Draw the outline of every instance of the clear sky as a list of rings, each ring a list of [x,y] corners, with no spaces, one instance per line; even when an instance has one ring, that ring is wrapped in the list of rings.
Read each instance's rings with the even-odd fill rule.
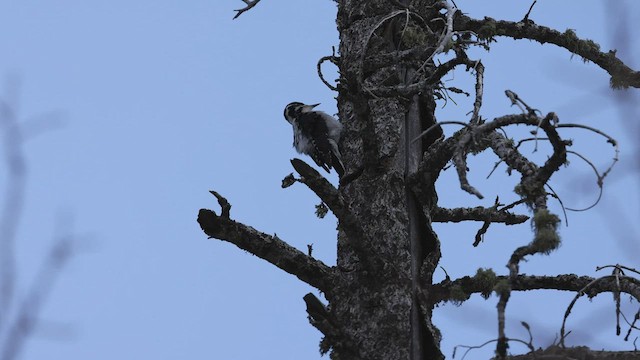
[[[215,189],[232,202],[232,217],[265,232],[274,233],[300,250],[313,243],[315,256],[329,264],[335,264],[335,218],[316,219],[313,209],[318,200],[301,184],[282,190],[279,182],[293,170],[288,160],[295,156],[290,128],[281,115],[284,106],[290,101],[321,102],[321,110],[336,113],[335,95],[316,76],[316,62],[338,44],[333,0],[299,1],[265,0],[233,22],[234,10],[245,5],[240,1],[61,0],[54,2],[0,0],[0,76],[3,100],[11,92],[19,94],[13,103],[22,121],[41,116],[60,125],[28,141],[24,147],[28,168],[26,208],[18,233],[19,295],[24,296],[56,230],[56,218],[72,218],[78,251],[62,273],[39,317],[41,325],[26,344],[24,359],[318,359],[319,332],[308,324],[302,295],[313,290],[294,277],[229,244],[206,239],[195,220],[200,207],[219,209],[208,190]],[[621,141],[620,161],[606,184],[602,202],[590,212],[569,213],[569,227],[562,227],[563,246],[550,257],[534,256],[520,270],[529,274],[576,273],[595,276],[595,266],[617,263],[640,268],[640,199],[637,162],[638,118],[622,118],[604,71],[552,45],[502,39],[488,52],[478,50],[469,54],[486,65],[484,118],[519,112],[511,106],[503,91],[510,88],[541,112],[557,111],[561,121],[597,126]],[[529,224],[515,228],[493,225],[478,249],[471,246],[479,224],[437,225],[443,249],[442,265],[453,278],[475,273],[477,267],[492,267],[503,275],[510,252],[531,240]],[[603,0],[563,1],[540,0],[530,16],[535,22],[595,40],[606,50],[612,48],[613,30],[625,18],[631,25],[640,22],[640,2],[615,0],[629,9],[619,14]],[[476,345],[496,337],[495,296],[484,302],[475,298],[461,307],[447,305],[436,309],[434,320],[444,333],[443,350],[449,357],[455,344]],[[546,292],[514,295],[507,311],[509,336],[527,338],[518,321],[530,322],[536,347],[551,344],[572,295],[555,296]],[[568,324],[575,331],[566,342],[615,349],[634,349],[632,344],[615,337],[614,308],[608,294],[591,302],[581,299]],[[516,179],[507,177],[502,165],[488,182],[484,179],[495,163],[494,156],[480,156],[470,161],[471,180],[486,197],[482,202],[459,190],[452,170],[439,180],[441,206],[491,206],[497,194],[506,203]],[[570,166],[552,184],[568,207],[587,206],[597,197],[595,182],[586,164],[573,158]],[[531,1],[455,1],[470,16],[520,20],[529,8]],[[614,154],[604,139],[584,131],[565,132],[603,170]],[[458,96],[438,111],[439,120],[466,120],[472,101]],[[470,75],[458,70],[446,79],[449,85],[473,91]],[[618,55],[636,69],[640,68],[640,47],[619,50]],[[492,346],[469,356],[487,357],[494,351]],[[0,186],[6,186],[6,165],[1,164]],[[624,93],[638,103],[638,89]]]

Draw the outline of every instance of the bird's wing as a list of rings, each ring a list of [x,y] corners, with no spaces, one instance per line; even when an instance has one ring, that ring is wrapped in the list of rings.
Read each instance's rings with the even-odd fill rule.
[[[332,167],[332,148],[329,139],[329,130],[325,122],[317,113],[310,112],[301,114],[299,118],[299,126],[302,133],[308,136],[313,146],[315,151],[309,154],[319,167],[320,166],[328,172]]]

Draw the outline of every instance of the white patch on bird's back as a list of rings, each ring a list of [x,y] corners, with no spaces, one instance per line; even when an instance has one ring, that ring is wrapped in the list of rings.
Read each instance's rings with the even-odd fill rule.
[[[333,117],[326,113],[321,111],[317,111],[322,117],[327,125],[328,131],[328,136],[336,142],[339,141],[342,129],[342,124]]]
[[[301,131],[298,127],[296,121],[293,121],[294,143],[294,147],[299,153],[310,154],[315,150],[312,142],[307,137],[303,136]]]

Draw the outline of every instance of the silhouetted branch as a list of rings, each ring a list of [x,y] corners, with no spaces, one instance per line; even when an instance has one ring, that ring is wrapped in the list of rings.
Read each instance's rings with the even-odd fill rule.
[[[336,57],[335,52],[335,48],[333,48],[333,54],[330,56],[325,56],[320,59],[317,64],[317,71],[318,75],[321,80],[327,87],[333,91],[338,91],[337,87],[329,83],[324,77],[322,71],[322,63],[326,61],[329,61],[335,65],[338,66],[338,57]]]
[[[318,329],[325,337],[322,344],[331,344],[333,347],[335,342],[340,341],[344,336],[340,331],[337,321],[334,316],[331,315],[323,303],[312,293],[308,293],[302,298],[305,302],[309,320],[312,326]],[[326,353],[329,349],[325,349],[321,348],[321,353]]]
[[[610,267],[614,268],[611,275],[594,279],[580,289],[570,303],[565,312],[560,332],[560,345],[564,347],[565,329],[566,321],[578,299],[584,295],[591,288],[600,282],[609,280],[612,284],[613,287],[609,290],[613,295],[616,308],[616,335],[620,335],[620,331],[619,318],[621,313],[620,308],[620,293],[624,292],[622,282],[624,281],[640,287],[640,280],[630,277],[624,275],[623,269],[631,270],[637,273],[635,270],[619,265],[609,266],[599,267],[595,270],[598,271]],[[633,296],[640,302],[640,299],[637,295],[631,294]]]
[[[489,344],[499,341],[499,339],[493,339],[479,345],[455,345],[453,352],[453,358],[455,358],[456,352],[458,347],[466,349],[460,360],[464,360],[466,356],[470,351],[481,348]],[[531,342],[527,342],[521,339],[507,338],[506,341],[509,342],[516,342],[521,343],[527,346],[531,351],[535,350]]]
[[[300,159],[295,158],[290,161],[294,168],[302,177],[296,181],[301,182],[311,189],[329,208],[339,221],[340,226],[348,233],[353,240],[360,239],[364,239],[362,228],[358,221],[342,198],[337,189],[318,172],[310,166]]]
[[[585,289],[586,286],[596,279],[588,276],[579,276],[572,274],[565,275],[549,276],[517,275],[511,282],[511,291],[545,290],[555,290],[579,292],[584,289],[583,293],[590,298],[602,293],[615,291],[617,287],[615,279],[611,278],[601,280]],[[497,276],[491,282],[487,283],[474,277],[466,276],[455,280],[444,281],[438,284],[423,284],[423,288],[428,289],[428,294],[425,292],[431,304],[437,304],[444,301],[448,301],[452,300],[452,291],[460,291],[466,295],[487,293],[487,289],[490,293],[494,286],[500,282],[509,280],[509,276]],[[629,294],[640,302],[640,284],[636,281],[634,281],[624,278],[620,280],[620,291]],[[454,300],[458,301],[461,299],[457,298]]]
[[[222,215],[217,215],[213,210],[201,209],[198,216],[198,222],[203,230],[209,237],[230,242],[242,249],[269,262],[283,270],[297,277],[303,281],[323,291],[328,291],[333,275],[332,269],[320,261],[308,256],[280,239],[276,235],[272,236],[258,231],[251,227],[235,221],[224,215],[224,209]],[[222,204],[229,203],[220,196],[219,201],[224,208]]]
[[[251,9],[258,4],[261,0],[242,0],[247,6],[243,8],[235,10],[237,13],[233,18],[234,19],[238,18],[241,14]]]
[[[491,208],[480,207],[468,208],[446,208],[436,207],[431,214],[433,222],[450,222],[473,221],[484,221],[499,223],[504,223],[507,225],[521,224],[528,220],[530,216],[515,214],[502,210]]]
[[[454,23],[454,31],[472,31],[481,39],[490,39],[500,36],[510,37],[514,39],[526,39],[538,41],[543,44],[550,43],[566,49],[570,52],[580,56],[594,63],[606,71],[611,75],[611,84],[613,88],[640,87],[640,72],[634,71],[617,58],[615,51],[601,52],[599,45],[592,41],[579,39],[572,30],[568,30],[563,33],[547,27],[534,24],[530,21],[526,23],[521,22],[501,21],[486,17],[481,20],[473,19],[459,12],[457,12]]]
[[[479,112],[482,105],[483,94],[484,84],[484,66],[480,60],[476,62],[472,62],[474,65],[468,63],[467,66],[473,68],[476,72],[475,98],[474,103],[474,107],[471,120],[470,122],[473,124],[479,124],[480,120]]]

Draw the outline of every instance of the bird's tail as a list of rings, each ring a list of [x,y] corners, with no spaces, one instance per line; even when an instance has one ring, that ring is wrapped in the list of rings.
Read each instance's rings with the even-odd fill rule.
[[[340,179],[344,175],[345,171],[344,165],[341,159],[341,155],[337,144],[332,138],[329,142],[330,142],[331,148],[332,165],[336,171]]]

